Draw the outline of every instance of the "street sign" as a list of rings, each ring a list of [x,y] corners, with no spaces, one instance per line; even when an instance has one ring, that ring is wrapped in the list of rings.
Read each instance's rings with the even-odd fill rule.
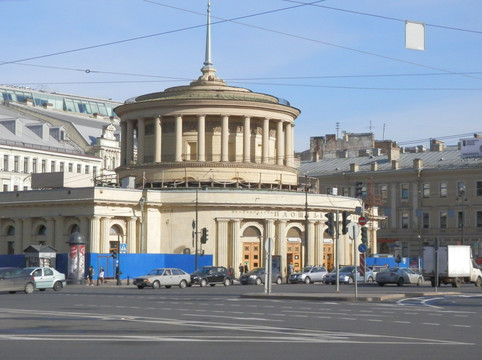
[[[350,222],[348,225],[348,232],[350,239],[354,240],[358,237],[360,229],[359,225],[353,222]]]
[[[365,224],[369,221],[368,220],[366,217],[362,216],[360,216],[358,220],[358,224],[361,226],[367,225]]]
[[[366,245],[362,243],[362,245],[361,243],[358,247],[359,252],[361,253],[365,253],[367,249],[367,246]]]
[[[120,246],[120,253],[127,253],[127,244],[125,243],[121,243]]]
[[[273,253],[274,249],[274,242],[272,238],[267,238],[264,243],[265,251],[271,254]]]

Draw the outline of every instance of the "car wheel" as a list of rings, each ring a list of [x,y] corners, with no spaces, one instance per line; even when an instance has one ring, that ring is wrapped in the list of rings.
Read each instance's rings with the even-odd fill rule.
[[[276,280],[276,284],[279,285],[283,282],[282,281],[281,277],[278,277]]]
[[[27,294],[29,294],[33,293],[33,292],[35,288],[34,284],[29,282],[25,286],[24,292]]]
[[[379,282],[378,281],[378,285],[382,287],[386,284],[385,283]]]
[[[159,281],[154,281],[152,286],[154,290],[155,289],[159,289],[160,288],[160,284]]]
[[[417,282],[417,286],[422,286],[423,282],[422,278],[419,278]]]
[[[397,286],[402,287],[404,284],[404,278],[402,277],[400,277],[397,282]]]
[[[257,277],[259,278],[256,278],[255,283],[257,285],[261,285],[262,281],[261,278]]]
[[[187,287],[187,285],[188,285],[186,280],[182,280],[179,285],[180,289],[181,287],[182,289]]]
[[[462,281],[461,280],[459,277],[456,277],[452,283],[453,288],[454,287],[458,287],[456,288],[460,287]]]
[[[227,278],[224,280],[224,286],[228,286],[231,285],[231,279]]]
[[[310,284],[311,283],[311,279],[308,277],[306,277],[304,281],[305,284]]]
[[[200,282],[200,286],[203,287],[207,286],[207,281],[206,279],[202,279]]]
[[[137,285],[138,290],[139,289],[143,289],[145,287],[141,285]]]
[[[474,284],[475,284],[476,287],[480,287],[482,284],[482,278],[480,277],[478,277]]]
[[[58,281],[54,283],[53,288],[54,291],[60,291],[63,287],[61,282]]]
[[[171,289],[171,285],[166,285],[165,288],[169,289],[170,287]]]

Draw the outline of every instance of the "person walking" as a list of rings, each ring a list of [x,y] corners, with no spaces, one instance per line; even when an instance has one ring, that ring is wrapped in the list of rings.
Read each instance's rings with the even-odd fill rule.
[[[93,266],[90,266],[88,269],[88,285],[93,286],[94,270]]]
[[[244,271],[244,267],[242,263],[240,263],[239,266],[240,279],[242,276]]]
[[[244,272],[247,273],[248,273],[249,269],[248,268],[247,262],[244,266]]]
[[[104,276],[105,274],[104,269],[101,265],[98,278],[101,285],[105,284],[104,283]]]
[[[288,266],[287,282],[288,284],[289,282],[289,278],[290,276],[294,271],[293,263],[291,261]]]

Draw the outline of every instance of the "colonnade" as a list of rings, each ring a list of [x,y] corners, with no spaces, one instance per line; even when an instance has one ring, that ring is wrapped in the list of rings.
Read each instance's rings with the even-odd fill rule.
[[[275,122],[275,133],[276,155],[275,164],[290,167],[294,167],[294,154],[293,123],[279,119],[261,118],[262,136],[262,149],[261,164],[273,163],[269,156],[270,132],[270,126]],[[146,120],[151,120],[152,118],[142,118],[121,120],[121,166],[130,165],[134,160],[134,140],[137,136],[137,163],[142,164],[146,162],[145,155]],[[153,118],[154,152],[153,162],[157,163],[162,161],[162,152],[163,124],[167,117],[172,123],[172,116],[168,117],[157,116]],[[255,134],[250,130],[254,119],[249,116],[244,116],[242,134],[243,138],[242,155],[242,161],[247,163],[252,162],[251,145],[251,138]],[[197,115],[197,156],[196,160],[201,162],[206,161],[206,115]],[[183,161],[183,114],[175,114],[174,119],[174,136],[175,140],[174,161],[179,162]],[[229,162],[229,126],[231,117],[227,115],[219,115],[221,127],[221,147],[220,162]]]

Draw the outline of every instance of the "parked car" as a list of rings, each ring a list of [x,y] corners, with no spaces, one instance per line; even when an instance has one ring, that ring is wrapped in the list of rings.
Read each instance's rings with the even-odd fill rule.
[[[409,268],[390,268],[385,271],[378,273],[376,277],[376,281],[380,287],[386,284],[397,284],[397,286],[402,286],[405,284],[416,284],[417,286],[421,286],[425,280],[421,274],[418,274]]]
[[[217,284],[223,284],[224,286],[228,286],[232,284],[233,280],[232,276],[230,272],[227,268],[220,266],[205,266],[198,269],[190,275],[190,284],[188,285],[198,284],[202,287],[208,285],[214,286]]]
[[[339,269],[339,283],[350,284],[354,283],[355,275],[355,266],[345,266]],[[357,266],[356,276],[357,282],[364,282],[365,280],[370,283],[374,282],[373,272],[371,270],[367,269],[365,276],[361,276],[360,273],[361,267]],[[324,277],[324,284],[336,284],[336,269],[329,273]]]
[[[54,269],[49,267],[30,267],[24,269],[34,278],[36,287],[38,289],[41,291],[45,291],[47,289],[52,289],[56,291],[60,291],[66,284],[66,279],[65,274],[61,273]]]
[[[308,284],[318,282],[323,282],[324,276],[328,274],[328,272],[325,267],[321,266],[306,266],[300,272],[296,272],[290,275],[287,281],[292,284],[295,283],[303,283]]]
[[[376,275],[381,272],[388,270],[388,266],[380,266],[376,265],[369,268],[372,270],[374,279],[376,279]]]
[[[185,288],[189,283],[191,279],[190,275],[184,271],[180,269],[176,268],[157,268],[152,270],[146,275],[134,278],[133,284],[139,288],[137,289],[142,289],[146,287],[152,287],[153,289],[157,289],[164,285],[165,288],[169,288],[172,286],[178,286],[181,288]]]
[[[7,291],[11,293],[15,293],[18,291],[22,291],[27,294],[31,294],[35,289],[35,280],[25,269],[8,267],[3,267],[5,268],[0,268],[0,291]]]
[[[243,285],[255,284],[256,285],[265,284],[265,275],[266,273],[265,268],[255,268],[242,275],[239,282]],[[277,284],[281,284],[282,280],[281,274],[277,271],[273,270],[271,274],[271,281]]]

